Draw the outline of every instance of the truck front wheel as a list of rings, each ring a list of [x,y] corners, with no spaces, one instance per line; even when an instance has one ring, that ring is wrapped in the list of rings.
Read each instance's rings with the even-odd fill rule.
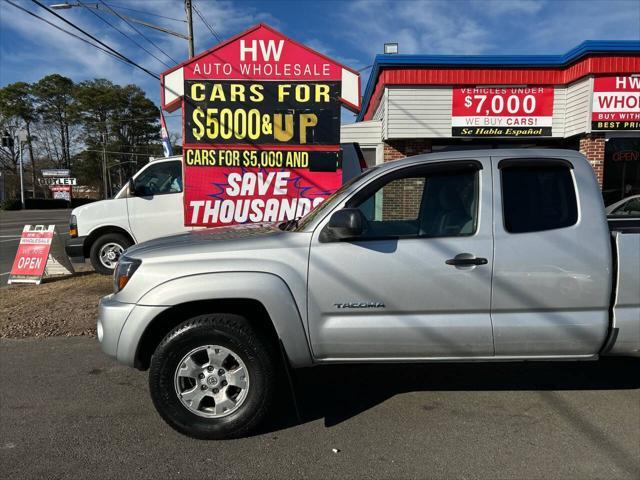
[[[251,432],[264,418],[271,406],[276,389],[274,384],[277,378],[272,351],[267,341],[255,333],[245,318],[234,314],[211,314],[198,316],[184,322],[167,334],[154,353],[151,361],[149,379],[151,396],[157,410],[163,419],[176,430],[189,436],[202,439],[222,439],[243,436]]]
[[[107,233],[97,238],[91,246],[90,253],[90,261],[96,272],[105,275],[111,275],[115,268],[120,255],[133,243],[124,235],[119,233]]]

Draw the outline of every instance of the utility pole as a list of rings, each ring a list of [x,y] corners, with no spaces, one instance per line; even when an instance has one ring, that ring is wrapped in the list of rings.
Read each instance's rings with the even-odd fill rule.
[[[190,59],[194,56],[194,44],[193,31],[192,8],[192,0],[184,0],[184,5],[186,14],[186,18],[188,31],[188,53]]]
[[[103,151],[102,162],[103,180],[104,198],[107,199],[109,198],[108,194],[107,173],[107,166],[106,145],[107,137],[105,132],[103,139]]]
[[[22,150],[23,140],[23,133],[21,130],[18,135],[19,151],[19,172],[20,184],[21,204],[21,208],[25,210],[24,180],[23,182],[23,154]]]

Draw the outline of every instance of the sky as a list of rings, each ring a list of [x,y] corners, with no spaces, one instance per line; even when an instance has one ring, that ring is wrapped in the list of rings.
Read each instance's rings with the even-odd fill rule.
[[[382,53],[384,42],[397,42],[402,54],[562,54],[586,40],[640,40],[640,0],[501,0],[471,1],[355,0],[351,1],[315,0],[280,1],[272,0],[192,0],[195,6],[219,37],[224,40],[260,22],[266,23],[295,39],[344,64],[362,71],[360,80],[365,86],[375,54]],[[159,105],[159,82],[141,71],[126,65],[0,0],[0,87],[18,81],[35,82],[47,74],[58,73],[79,81],[96,78],[105,78],[122,85],[132,83],[139,85]],[[187,59],[187,41],[141,26],[136,26],[146,39],[116,16],[98,13],[104,19],[133,39],[135,43],[102,20],[88,8],[81,6],[56,12],[153,72],[158,73]],[[121,14],[185,33],[183,1],[177,0],[102,0]],[[195,53],[214,47],[218,42],[194,11]],[[11,0],[67,30],[71,28],[29,0]],[[167,117],[168,129],[173,133],[180,133],[180,111]],[[342,122],[352,122],[355,116],[343,109]],[[44,4],[58,3],[65,0],[55,0]]]

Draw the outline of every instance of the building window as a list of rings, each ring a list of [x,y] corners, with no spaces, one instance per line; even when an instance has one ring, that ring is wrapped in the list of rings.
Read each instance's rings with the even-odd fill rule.
[[[376,148],[361,148],[362,153],[366,164],[367,168],[371,168],[376,165]]]
[[[505,230],[512,233],[523,233],[563,228],[573,225],[577,222],[578,214],[576,198],[573,179],[569,168],[562,166],[549,166],[523,167],[513,166],[501,169],[504,224]]]
[[[629,196],[640,194],[640,138],[610,138],[605,145],[604,177],[603,186],[603,196],[605,205],[609,205]]]

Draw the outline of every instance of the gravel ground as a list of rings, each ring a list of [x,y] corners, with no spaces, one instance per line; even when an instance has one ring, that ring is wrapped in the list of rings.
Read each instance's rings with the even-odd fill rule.
[[[72,277],[50,280],[40,285],[11,285],[0,289],[0,338],[15,338],[61,336],[95,336],[95,327],[98,299],[112,292],[112,277],[93,273],[82,273]]]

